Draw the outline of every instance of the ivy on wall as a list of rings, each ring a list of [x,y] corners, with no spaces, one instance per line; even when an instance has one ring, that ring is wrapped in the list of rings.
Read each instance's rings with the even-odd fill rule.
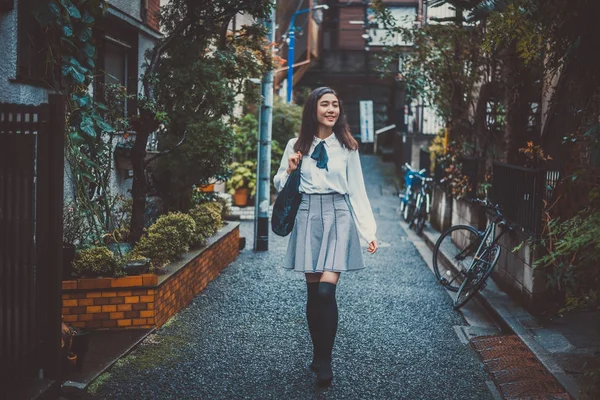
[[[67,109],[66,156],[69,163],[76,204],[85,213],[91,232],[90,241],[97,241],[111,228],[111,200],[108,189],[112,162],[112,143],[115,130],[110,122],[110,113],[106,105],[94,100],[92,91],[97,51],[93,35],[93,29],[97,21],[104,16],[108,5],[106,0],[53,0],[45,2],[28,0],[27,7],[42,27],[48,43],[47,64],[61,71],[51,84],[52,88],[67,95]]]

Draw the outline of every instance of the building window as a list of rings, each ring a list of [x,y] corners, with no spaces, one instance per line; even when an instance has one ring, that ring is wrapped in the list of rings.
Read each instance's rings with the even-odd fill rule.
[[[27,6],[28,1],[19,1],[18,14],[17,64],[17,69],[16,73],[17,79],[54,88],[57,85],[59,76],[58,71],[58,61],[48,56],[49,52],[49,44],[41,26],[36,20]]]
[[[105,39],[103,59],[103,75],[105,85],[119,85],[125,88],[129,94],[129,92],[127,75],[128,76],[129,59],[128,54],[131,48],[129,45],[116,39],[106,36]],[[128,101],[123,101],[123,114],[125,118],[128,114]]]

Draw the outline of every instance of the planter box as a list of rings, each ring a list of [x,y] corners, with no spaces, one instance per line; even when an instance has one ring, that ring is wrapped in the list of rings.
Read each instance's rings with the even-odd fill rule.
[[[227,266],[239,255],[239,224],[230,222],[209,239],[205,247],[184,254],[181,260],[166,266],[167,274],[160,276],[149,274],[116,278],[81,279],[63,282],[62,307],[63,320],[74,326],[86,329],[143,328],[160,327],[170,318],[187,305]]]

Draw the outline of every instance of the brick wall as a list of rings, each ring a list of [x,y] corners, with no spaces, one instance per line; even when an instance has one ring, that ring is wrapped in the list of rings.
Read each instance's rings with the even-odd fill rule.
[[[149,26],[154,29],[158,31],[159,29],[159,24],[158,17],[160,10],[160,0],[145,0],[146,6],[146,16],[142,15],[144,22]]]
[[[236,258],[239,252],[239,225],[236,224],[220,238],[203,250],[184,266],[160,283],[157,276],[150,274],[117,278],[82,279],[75,281],[63,281],[62,308],[63,320],[74,326],[86,329],[141,328],[159,327],[175,314],[190,303],[220,272]]]
[[[76,281],[63,281],[62,307],[63,321],[75,326],[87,329],[116,328],[149,328],[155,325],[154,315],[157,275],[146,275],[112,279],[83,279]]]
[[[156,313],[156,326],[161,326],[172,316],[190,303],[196,295],[200,293],[210,281],[219,275],[221,271],[235,259],[239,252],[239,228],[237,228],[216,243],[199,256],[190,261],[187,265],[159,286],[156,301],[157,306]]]

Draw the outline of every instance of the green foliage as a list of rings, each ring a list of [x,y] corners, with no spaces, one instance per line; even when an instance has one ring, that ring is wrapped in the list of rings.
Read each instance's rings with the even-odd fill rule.
[[[206,239],[213,235],[223,224],[222,214],[223,210],[223,205],[219,202],[207,202],[197,205],[191,209],[189,213],[196,223],[196,228],[194,238],[192,242],[195,245],[202,245],[205,243]]]
[[[171,154],[158,159],[156,170],[153,174],[158,189],[170,209],[179,209],[187,211],[190,206],[190,188],[195,185],[199,186],[207,184],[215,179],[225,180],[228,174],[227,164],[233,141],[233,130],[219,119],[204,123],[194,122],[187,126],[188,136],[184,144]],[[174,143],[175,137],[163,138],[162,146],[169,147]]]
[[[111,251],[105,247],[93,247],[76,252],[77,254],[73,263],[73,270],[76,275],[82,277],[115,277],[123,275],[123,270],[117,259]]]
[[[170,42],[164,57],[160,58],[156,76],[158,105],[168,114],[170,121],[165,132],[159,136],[159,149],[171,148],[187,129],[186,143],[159,162],[155,172],[158,191],[165,197],[170,208],[188,210],[190,187],[205,184],[212,178],[226,178],[228,174],[227,165],[232,158],[233,130],[223,122],[232,118],[236,103],[236,95],[242,92],[247,78],[262,76],[272,65],[269,43],[264,38],[264,27],[260,22],[241,27],[234,33],[226,33],[223,27],[229,24],[234,15],[241,13],[258,20],[269,15],[270,2],[266,0],[253,1],[247,0],[233,2],[222,0],[213,1],[209,5],[181,0],[173,0],[161,9],[161,23]],[[183,25],[189,27],[180,33],[177,28]]]
[[[234,135],[233,159],[239,162],[251,160],[256,162],[257,154],[258,122],[255,116],[251,114],[245,114],[234,126],[235,137]]]
[[[273,105],[272,126],[272,139],[278,143],[279,147],[283,149],[289,140],[299,134],[302,117],[302,107],[296,104],[287,103],[278,96],[275,96]]]
[[[548,222],[546,235],[540,240],[540,244],[546,249],[547,254],[535,262],[535,266],[547,269],[548,286],[557,291],[566,293],[566,309],[585,308],[600,308],[600,240],[600,211],[596,209],[585,209],[574,217],[566,220],[554,219]]]
[[[196,224],[193,218],[186,214],[178,212],[173,212],[162,216],[148,229],[146,234],[142,237],[133,250],[134,256],[141,256],[150,258],[153,268],[160,268],[170,262],[175,260],[183,253],[187,251],[194,238],[196,228]]]
[[[256,162],[252,161],[246,161],[242,163],[234,162],[229,165],[232,171],[232,175],[230,179],[227,183],[227,187],[230,194],[234,194],[237,189],[248,188],[252,197],[255,193],[256,187]]]
[[[86,225],[86,219],[84,213],[77,206],[77,205],[71,202],[72,203],[65,203],[63,207],[63,245],[73,245],[81,244],[86,235],[87,226]]]
[[[277,97],[274,100],[272,122],[271,161],[271,172],[270,181],[272,182],[275,175],[279,167],[285,146],[290,139],[297,135],[300,129],[302,114],[302,107],[295,104],[289,104]],[[239,163],[250,161],[256,162],[257,154],[258,122],[254,114],[246,114],[234,125],[235,137],[233,152],[233,160]],[[271,184],[271,190],[275,191],[274,186]]]
[[[57,91],[65,93],[68,100],[67,108],[66,157],[70,168],[69,179],[74,189],[77,208],[85,215],[88,229],[87,235],[78,239],[80,242],[99,243],[104,234],[111,229],[111,198],[109,188],[110,175],[112,167],[112,147],[116,129],[123,130],[128,126],[122,115],[123,103],[128,97],[125,89],[119,86],[107,86],[105,90],[108,101],[106,105],[95,101],[89,90],[92,85],[96,71],[96,46],[92,33],[97,21],[104,17],[108,4],[106,0],[72,1],[68,0],[52,0],[50,1],[29,1],[28,8],[45,31],[47,43],[47,64],[60,71],[61,78],[47,83]]]

